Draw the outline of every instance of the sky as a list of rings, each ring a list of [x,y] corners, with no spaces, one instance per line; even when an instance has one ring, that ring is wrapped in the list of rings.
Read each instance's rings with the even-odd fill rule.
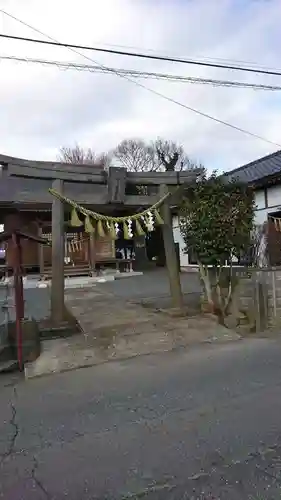
[[[175,141],[184,146],[186,153],[194,160],[202,163],[209,169],[230,170],[281,148],[246,135],[203,117],[163,99],[118,76],[47,67],[43,65],[2,60],[3,55],[87,64],[98,64],[119,68],[153,71],[206,78],[227,79],[259,83],[281,85],[281,77],[277,77],[157,61],[144,60],[88,51],[83,53],[88,59],[66,49],[0,39],[0,153],[29,159],[56,160],[59,148],[77,143],[83,147],[92,147],[98,154],[113,149],[122,139],[135,137],[150,141],[159,137]],[[77,2],[66,0],[0,0],[0,8],[59,41],[77,44],[114,48],[121,46],[140,51],[187,58],[198,58],[205,61],[252,64],[281,70],[280,55],[281,33],[281,0],[123,0],[81,0]],[[280,109],[281,105],[281,93],[145,80],[137,80],[144,85],[184,104],[262,136],[281,145]],[[44,37],[0,12],[0,33],[44,39]]]

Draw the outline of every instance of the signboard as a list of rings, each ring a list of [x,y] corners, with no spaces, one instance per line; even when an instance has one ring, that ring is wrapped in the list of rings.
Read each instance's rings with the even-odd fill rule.
[[[99,237],[95,242],[95,256],[96,260],[102,260],[111,259],[115,258],[115,242],[109,237]]]

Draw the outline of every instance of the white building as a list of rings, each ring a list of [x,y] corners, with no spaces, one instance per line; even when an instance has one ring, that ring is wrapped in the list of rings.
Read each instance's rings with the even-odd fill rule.
[[[276,231],[275,226],[271,217],[276,217],[281,219],[281,150],[277,152],[254,161],[250,163],[224,174],[229,179],[235,179],[253,186],[255,193],[256,210],[255,215],[255,224],[259,226],[268,221],[268,238],[269,254],[272,265],[281,265],[281,232]],[[178,218],[174,216],[173,221],[174,242],[179,243],[181,268],[185,268],[194,267],[195,263],[190,256],[184,252],[184,243],[180,233],[179,227]]]

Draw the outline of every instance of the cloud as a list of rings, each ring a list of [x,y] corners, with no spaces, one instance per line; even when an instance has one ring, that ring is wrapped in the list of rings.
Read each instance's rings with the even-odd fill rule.
[[[210,168],[229,169],[273,151],[277,148],[200,116],[161,98],[115,75],[104,75],[40,66],[2,61],[0,65],[0,93],[1,109],[0,132],[0,151],[10,155],[41,159],[55,159],[60,146],[76,143],[93,147],[98,151],[105,151],[112,148],[125,137],[138,136],[148,140],[159,136],[181,142],[190,156],[201,161]],[[220,0],[105,0],[101,2],[70,2],[66,0],[42,2],[31,0],[7,0],[0,5],[29,24],[59,40],[88,45],[123,45],[146,51],[150,50],[160,53],[207,60],[256,62],[261,66],[278,67],[281,36],[279,25],[281,5],[279,0],[264,1]],[[141,80],[142,84],[175,100],[276,142],[280,144],[279,120],[281,100],[278,93],[184,84],[159,81]],[[135,59],[92,52],[83,52],[87,57],[104,65],[220,79],[233,79],[242,81],[280,84],[280,78],[201,67]],[[86,59],[69,50],[6,40],[1,42],[1,54],[87,63]],[[30,29],[0,13],[0,32],[23,36],[44,38]]]

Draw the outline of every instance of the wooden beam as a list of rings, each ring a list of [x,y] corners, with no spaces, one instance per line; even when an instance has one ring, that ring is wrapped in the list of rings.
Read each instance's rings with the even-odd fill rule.
[[[180,272],[173,234],[172,222],[171,209],[170,211],[169,201],[163,203],[161,210],[162,217],[164,221],[164,225],[162,225],[162,229],[166,259],[166,263],[168,274],[170,286],[170,290],[172,302],[173,307],[178,308],[182,308],[183,304],[183,300],[181,287],[180,276]],[[160,192],[160,197],[162,197],[169,192],[167,185],[161,185],[159,190]]]
[[[70,182],[81,183],[106,184],[107,180],[106,172],[97,170],[96,172],[93,166],[91,171],[85,172],[77,168],[77,170],[73,172],[73,168],[68,168],[60,165],[60,168],[47,168],[31,167],[27,165],[13,164],[9,164],[8,167],[7,174],[11,176],[23,178],[38,179],[48,179],[53,180],[57,179],[64,180]]]
[[[31,189],[27,191],[17,191],[15,197],[12,198],[16,200],[16,202],[12,201],[6,201],[7,210],[9,211],[11,207],[11,202],[13,207],[19,208],[20,210],[29,211],[37,210],[41,207],[46,210],[51,209],[51,205],[54,197],[46,190],[41,189],[32,191]],[[102,210],[102,207],[106,205],[110,211],[114,210],[114,206],[113,202],[110,207],[107,200],[108,196],[106,186],[100,186],[100,192],[91,194],[81,192],[77,193],[73,192],[69,193],[65,190],[65,196],[87,208],[95,210]],[[124,207],[148,207],[159,201],[159,194],[155,195],[151,195],[147,196],[143,195],[135,195],[125,196]],[[1,203],[1,216],[4,209],[4,202]],[[120,203],[115,207],[120,209]],[[7,199],[9,195],[7,191]]]
[[[84,164],[77,164],[57,162],[40,161],[28,160],[0,154],[0,163],[9,169],[12,167],[21,167],[21,169],[28,168],[33,169],[33,173],[39,177],[40,170],[44,170],[49,171],[53,176],[53,172],[66,172],[76,174],[104,175],[105,171],[103,167],[95,166]],[[186,182],[185,179],[195,179],[202,171],[202,169],[198,168],[190,170],[171,172],[127,172],[127,178],[128,182],[150,184],[158,184],[163,183],[170,184],[174,184]],[[175,182],[178,178],[180,182]]]
[[[41,187],[36,189],[36,183],[33,189],[32,181],[29,188],[25,183],[22,190],[19,189],[15,190],[11,189],[13,192],[13,200],[15,200],[17,204],[24,203],[37,203],[41,205],[47,203],[50,207],[54,197],[49,193],[48,188],[52,186]],[[73,186],[73,190],[69,189],[69,184],[64,183],[64,195],[74,201],[80,204],[102,205],[107,204],[107,189],[106,185],[99,186],[99,192],[95,192],[94,189],[92,194],[89,190],[84,192],[80,187],[79,191],[74,189],[75,183]],[[11,198],[11,195],[10,196],[8,192],[6,196]],[[95,190],[97,190],[96,186],[92,186],[96,188]],[[14,180],[11,178],[11,182]]]
[[[8,164],[7,171],[8,175],[16,177],[38,179],[51,179],[49,180],[59,179],[64,180],[69,182],[82,183],[103,184],[107,184],[107,173],[104,171],[100,171],[98,168],[92,167],[91,171],[86,171],[78,168],[74,170],[72,166],[65,166],[60,164],[55,168],[48,168],[44,166],[40,167],[35,167],[27,165],[15,164]],[[192,171],[180,172],[126,172],[126,182],[135,185],[159,185],[162,183],[169,185],[178,185],[188,183],[195,180],[201,171],[197,169]],[[118,172],[117,167],[114,171]]]
[[[70,182],[74,182],[100,184],[106,184],[108,174],[102,167],[86,165],[55,162],[44,162],[25,160],[4,155],[0,155],[0,164],[4,165],[9,175],[24,177],[43,179],[57,179],[66,180]],[[202,172],[202,168],[178,172],[126,172],[126,182],[137,185],[158,185],[162,184],[175,185],[187,183],[195,179]],[[117,172],[120,168],[110,167]]]
[[[125,197],[125,199],[124,206],[129,207],[149,207],[159,201],[159,194],[155,195],[147,195],[149,196],[141,195],[129,195]]]
[[[54,197],[53,196],[52,209],[52,272],[51,295],[51,316],[53,321],[58,324],[62,322],[64,318],[64,313],[65,309],[64,304],[64,205],[61,201]],[[53,183],[53,189],[63,194],[63,180],[55,180]]]
[[[129,184],[148,185],[159,185],[163,184],[172,185],[178,185],[191,182],[195,180],[201,172],[201,169],[196,169],[180,172],[127,172],[127,181]]]
[[[0,235],[0,243],[7,240],[12,239],[12,236],[15,235],[20,238],[22,239],[26,239],[37,243],[44,244],[48,245],[48,243],[45,239],[37,237],[37,236],[23,232],[17,229],[14,229],[16,230],[1,232]]]
[[[33,168],[34,172],[43,169],[50,171],[65,171],[76,173],[93,174],[93,173],[100,174],[104,172],[104,167],[95,166],[84,164],[79,164],[58,162],[38,161],[22,159],[8,156],[0,154],[0,164],[3,164],[9,167],[12,166],[17,166]]]
[[[101,192],[93,194],[92,196],[87,193],[72,194],[65,193],[70,199],[93,211],[104,212],[104,208],[106,207],[106,213],[113,215],[115,209],[125,208],[134,211],[135,208],[148,208],[160,200],[160,194],[150,195],[133,195],[125,196],[124,204],[120,205],[108,204],[107,199],[106,186],[101,186]],[[45,213],[51,212],[53,197],[48,191],[41,190],[37,193],[36,192],[21,193],[19,192],[16,198],[17,202],[10,202],[0,203],[0,215],[2,216],[5,212],[10,213],[12,207],[17,209],[21,212],[33,212],[33,211]],[[169,199],[170,206],[176,205],[180,198],[178,194],[172,195]],[[69,210],[69,208],[65,203],[65,208]]]

